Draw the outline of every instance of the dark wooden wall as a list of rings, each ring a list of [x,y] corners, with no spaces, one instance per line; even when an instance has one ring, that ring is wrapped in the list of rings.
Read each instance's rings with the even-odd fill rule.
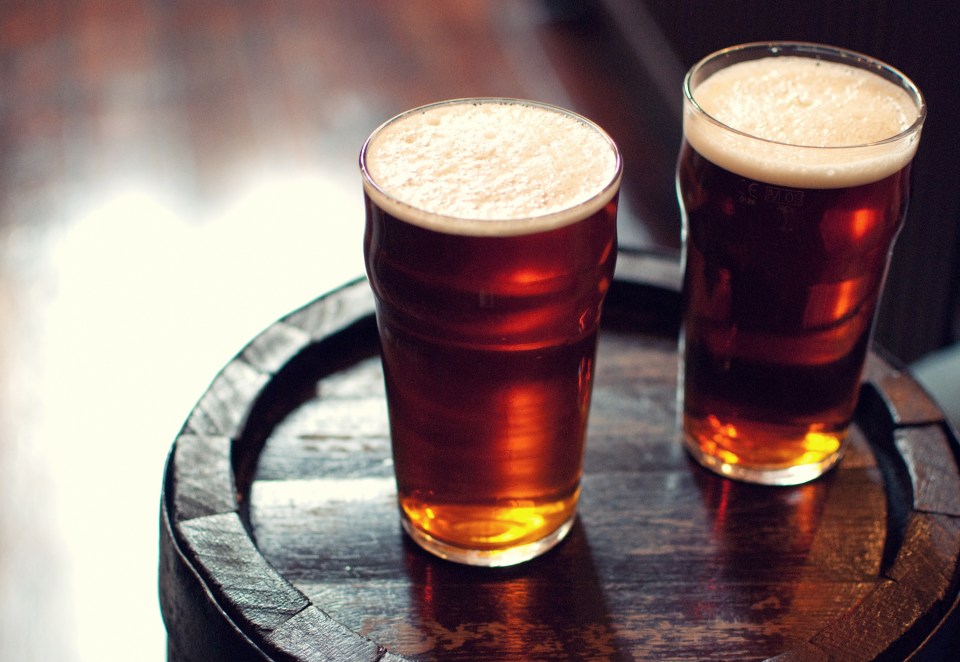
[[[659,70],[679,88],[679,76],[700,58],[720,48],[750,41],[795,40],[827,43],[870,54],[905,72],[920,88],[928,99],[929,113],[914,170],[914,189],[907,222],[898,240],[877,327],[877,340],[902,360],[909,361],[958,338],[958,319],[960,268],[960,185],[960,132],[957,127],[960,116],[960,89],[956,73],[960,67],[960,4],[952,0],[905,2],[894,0],[714,0],[705,3],[698,0],[597,0],[597,7],[618,25],[622,39],[631,44],[635,59]],[[658,52],[650,43],[659,37],[673,52]],[[658,34],[650,35],[650,25],[656,26]]]

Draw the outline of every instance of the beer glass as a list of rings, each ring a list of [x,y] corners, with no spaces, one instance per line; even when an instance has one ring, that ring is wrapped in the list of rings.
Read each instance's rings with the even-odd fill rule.
[[[478,566],[509,566],[543,554],[565,536],[575,520],[602,302],[612,279],[616,257],[616,217],[621,171],[620,155],[613,141],[597,125],[571,112],[540,103],[506,99],[467,99],[442,102],[405,112],[374,131],[359,155],[366,204],[365,265],[375,299],[402,527],[421,547],[445,559]]]
[[[919,141],[925,110],[922,94],[902,73],[870,57],[826,46],[801,43],[766,43],[736,46],[708,56],[689,70],[684,82],[684,136],[677,167],[677,187],[683,218],[684,294],[678,396],[678,422],[686,448],[703,465],[723,475],[749,482],[777,485],[797,484],[816,478],[840,460],[859,392],[859,384],[891,251],[907,209],[910,165]]]

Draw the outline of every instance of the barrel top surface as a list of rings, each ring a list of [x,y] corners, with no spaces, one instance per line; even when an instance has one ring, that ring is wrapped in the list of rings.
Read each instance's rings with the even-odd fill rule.
[[[899,659],[942,644],[944,630],[956,627],[960,555],[960,444],[939,409],[908,374],[877,350],[869,357],[848,451],[838,467],[814,482],[786,489],[747,485],[713,475],[689,460],[675,432],[676,336],[679,312],[679,267],[674,256],[623,252],[605,310],[598,355],[579,518],[567,540],[543,557],[510,569],[471,569],[434,558],[404,537],[399,524],[373,303],[367,282],[358,281],[326,295],[267,328],[222,369],[188,417],[168,459],[161,508],[160,596],[172,659],[357,659],[765,659]]]

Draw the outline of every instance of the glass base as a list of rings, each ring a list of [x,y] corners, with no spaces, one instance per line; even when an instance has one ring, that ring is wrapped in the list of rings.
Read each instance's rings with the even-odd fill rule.
[[[571,529],[577,516],[576,512],[549,535],[533,542],[502,549],[469,549],[448,544],[433,537],[414,526],[405,515],[401,512],[401,523],[404,530],[421,548],[443,559],[462,564],[481,567],[503,567],[515,565],[531,560],[546,553],[564,539]]]
[[[845,444],[836,452],[826,456],[817,462],[790,466],[751,466],[740,464],[729,463],[716,456],[704,452],[696,440],[684,434],[683,441],[687,451],[699,464],[719,475],[736,480],[749,483],[773,486],[790,486],[809,482],[823,475],[836,465],[842,457]]]

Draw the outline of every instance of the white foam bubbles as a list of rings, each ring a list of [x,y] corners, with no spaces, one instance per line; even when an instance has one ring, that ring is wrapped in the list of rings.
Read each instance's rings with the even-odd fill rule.
[[[910,161],[916,150],[920,131],[899,140],[893,140],[916,123],[919,111],[912,97],[902,88],[872,72],[836,62],[796,56],[776,56],[736,63],[713,74],[697,86],[692,95],[702,112],[687,102],[684,117],[684,136],[697,151],[716,164],[750,178],[790,186],[813,188],[836,188],[872,182],[898,171]]]
[[[382,126],[368,141],[361,159],[366,175],[364,182],[367,193],[384,209],[409,221],[447,231],[474,234],[516,234],[555,227],[585,217],[605,205],[616,191],[620,173],[620,160],[615,146],[605,133],[587,120],[552,106],[506,99],[473,99],[439,103],[412,111]]]

